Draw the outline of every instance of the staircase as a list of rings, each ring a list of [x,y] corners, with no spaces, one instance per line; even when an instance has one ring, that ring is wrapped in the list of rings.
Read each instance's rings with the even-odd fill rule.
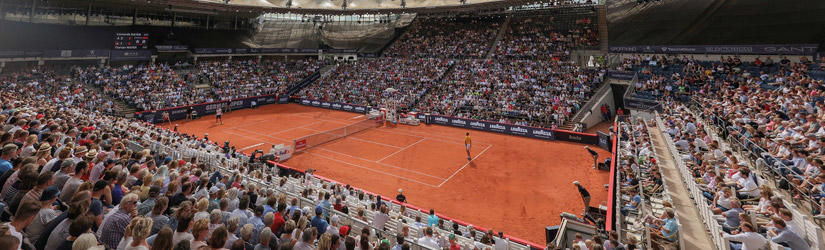
[[[575,123],[583,120],[590,112],[589,111],[596,105],[597,105],[602,98],[610,89],[610,85],[609,81],[605,81],[601,86],[595,93],[588,101],[588,102],[577,111],[576,115],[566,122],[558,128],[565,130],[572,130]]]
[[[442,75],[435,80],[434,80],[432,84],[444,84],[443,79],[453,70],[455,63],[453,63],[448,66],[448,68],[441,74]],[[426,96],[429,92],[430,88],[427,88],[421,93],[409,107],[417,107],[417,106],[421,99],[421,97]]]
[[[487,52],[484,58],[487,59],[491,58],[496,50],[498,42],[500,41],[509,29],[509,25],[511,21],[513,15],[512,14],[508,14],[505,20],[501,25],[495,38],[492,42],[490,46],[490,48]]]
[[[89,87],[88,89],[95,93],[100,95],[109,100],[113,102],[114,111],[118,116],[122,116],[128,118],[134,118],[134,115],[137,109],[116,98],[105,94],[103,90],[99,87],[95,85],[91,84],[85,84],[85,86]]]
[[[302,89],[307,86],[317,81],[322,77],[328,75],[331,70],[335,68],[335,65],[325,65],[312,74],[301,80],[301,81],[287,89],[286,94],[287,97],[291,97],[297,93]]]

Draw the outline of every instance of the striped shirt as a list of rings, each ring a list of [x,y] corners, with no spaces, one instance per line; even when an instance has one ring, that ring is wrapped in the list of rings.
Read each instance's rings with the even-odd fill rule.
[[[125,232],[126,227],[128,226],[131,220],[130,214],[122,210],[118,210],[109,216],[102,226],[101,224],[100,240],[107,248],[112,249],[116,249],[120,241],[123,237]]]

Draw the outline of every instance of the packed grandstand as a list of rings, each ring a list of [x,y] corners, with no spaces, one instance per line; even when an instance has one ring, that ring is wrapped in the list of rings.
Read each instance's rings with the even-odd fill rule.
[[[607,49],[607,4],[597,1],[551,1],[494,8],[496,1],[460,2],[479,12],[455,14],[462,8],[451,5],[424,7],[411,23],[401,24],[403,18],[376,15],[359,30],[330,34],[323,27],[336,20],[362,25],[361,14],[334,13],[329,16],[297,14],[284,22],[285,31],[311,21],[313,33],[284,31],[275,35],[306,44],[323,43],[317,48],[220,48],[195,45],[230,41],[230,46],[244,46],[234,36],[258,29],[254,17],[211,20],[190,16],[182,23],[202,32],[201,36],[169,35],[146,53],[111,49],[103,58],[89,47],[52,49],[51,45],[1,44],[0,75],[2,109],[0,113],[0,249],[286,249],[353,250],[461,249],[466,250],[579,249],[825,249],[825,57],[816,55],[816,45],[740,46],[748,49],[708,48],[702,53],[687,53],[701,46],[626,46]],[[547,238],[525,238],[499,226],[474,225],[457,215],[436,213],[440,207],[417,207],[399,190],[395,198],[317,174],[311,169],[293,169],[274,152],[247,151],[201,134],[178,132],[177,123],[231,110],[291,102],[342,110],[344,106],[362,107],[361,114],[386,118],[396,112],[417,123],[446,125],[434,119],[477,122],[516,131],[507,135],[530,137],[517,131],[528,127],[536,140],[558,140],[568,144],[598,146],[610,153],[607,161],[599,162],[594,150],[594,167],[611,174],[600,189],[558,182],[556,193],[568,193],[578,206],[560,215],[559,225],[524,217],[503,219],[509,224],[528,224]],[[1,12],[0,30],[48,25],[49,31],[79,25],[83,10],[68,8],[63,12],[12,2],[15,11]],[[387,33],[386,42],[375,51],[329,46],[335,39],[352,41]],[[221,17],[253,5],[203,2]],[[147,14],[147,26],[174,26],[176,20]],[[661,1],[621,1],[642,13]],[[101,22],[115,27],[131,17],[114,15]],[[607,200],[591,202],[589,193],[607,193]],[[91,28],[75,31],[108,34]],[[202,8],[184,3],[175,8]],[[84,26],[94,19],[87,13]]]

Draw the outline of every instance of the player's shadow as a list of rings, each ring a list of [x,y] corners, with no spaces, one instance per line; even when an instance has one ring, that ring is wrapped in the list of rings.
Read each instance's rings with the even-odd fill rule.
[[[471,161],[468,165],[468,167],[470,167],[472,169],[477,169],[477,165],[476,165],[475,161]]]

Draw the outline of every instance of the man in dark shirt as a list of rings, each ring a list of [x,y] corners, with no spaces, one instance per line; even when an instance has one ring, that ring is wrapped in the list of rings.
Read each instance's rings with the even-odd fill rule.
[[[403,194],[403,190],[401,189],[398,190],[398,195],[396,196],[396,200],[403,203],[406,203],[406,198]]]
[[[584,213],[585,215],[589,212],[588,211],[590,200],[590,195],[588,191],[583,187],[582,187],[578,181],[574,181],[573,183],[577,188],[580,193],[581,196],[584,204]]]

